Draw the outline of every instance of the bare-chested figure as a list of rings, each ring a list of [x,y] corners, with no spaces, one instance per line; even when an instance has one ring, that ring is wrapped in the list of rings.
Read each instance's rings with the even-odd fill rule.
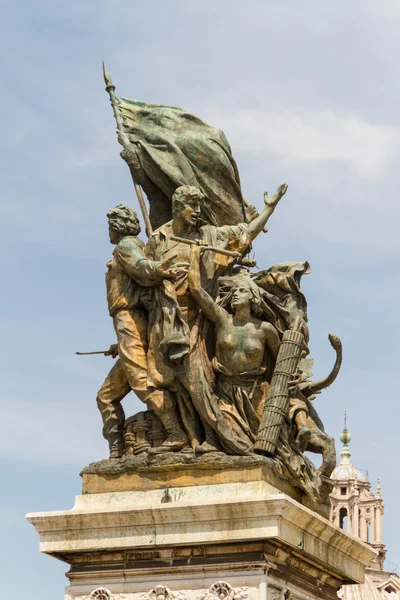
[[[217,374],[216,391],[219,401],[219,409],[236,437],[241,440],[243,449],[251,450],[257,433],[261,415],[262,401],[265,395],[260,387],[255,390],[254,382],[260,383],[261,379],[269,378],[271,373],[266,372],[275,361],[280,344],[279,334],[272,324],[257,318],[258,307],[262,301],[258,287],[247,274],[237,276],[231,301],[232,314],[216,303],[208,293],[201,287],[200,270],[200,255],[203,249],[198,246],[192,246],[190,266],[188,276],[190,290],[192,295],[207,318],[215,324],[216,342],[215,356],[213,360],[213,367]]]

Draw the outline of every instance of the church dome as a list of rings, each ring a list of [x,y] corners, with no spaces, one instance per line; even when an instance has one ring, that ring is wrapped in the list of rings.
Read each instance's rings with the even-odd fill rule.
[[[367,477],[363,474],[350,463],[344,463],[342,462],[338,465],[337,465],[331,475],[331,479],[341,481],[350,480],[367,481]]]

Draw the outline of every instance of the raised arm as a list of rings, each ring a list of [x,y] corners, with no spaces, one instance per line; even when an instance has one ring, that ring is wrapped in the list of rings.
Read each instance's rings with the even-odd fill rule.
[[[191,253],[190,264],[188,272],[188,283],[192,296],[203,311],[206,317],[211,321],[217,323],[222,322],[227,312],[221,307],[216,304],[212,298],[201,286],[200,267],[200,257],[202,249],[200,246],[194,245],[191,248]]]
[[[275,194],[271,197],[268,196],[267,192],[264,193],[264,199],[265,207],[263,211],[254,219],[249,223],[248,228],[248,233],[253,241],[264,228],[267,222],[274,211],[279,201],[283,196],[286,192],[288,187],[286,184],[282,184],[277,190]]]

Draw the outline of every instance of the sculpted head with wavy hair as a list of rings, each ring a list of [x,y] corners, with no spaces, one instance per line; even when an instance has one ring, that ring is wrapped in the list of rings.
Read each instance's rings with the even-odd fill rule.
[[[123,237],[130,236],[137,236],[141,230],[137,214],[132,208],[119,204],[110,210],[107,214],[109,230],[110,243],[117,244]]]
[[[256,283],[251,279],[250,274],[246,272],[242,272],[235,276],[233,284],[231,288],[230,297],[230,305],[233,313],[245,305],[249,305],[252,314],[259,317],[263,314],[265,304],[260,289]]]
[[[193,186],[184,185],[176,189],[172,197],[172,204],[173,226],[175,235],[181,235],[187,233],[196,229],[200,216],[201,203],[205,201],[205,197],[201,190]]]

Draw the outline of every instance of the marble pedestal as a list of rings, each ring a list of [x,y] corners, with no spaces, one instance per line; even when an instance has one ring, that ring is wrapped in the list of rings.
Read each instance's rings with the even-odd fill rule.
[[[318,514],[277,489],[265,480],[240,482],[190,485],[171,485],[157,489],[88,493],[78,496],[72,510],[30,514],[26,516],[40,534],[40,550],[70,564],[66,600],[216,600],[246,600],[337,599],[336,590],[344,583],[363,582],[365,568],[375,553],[370,546],[350,536]]]

